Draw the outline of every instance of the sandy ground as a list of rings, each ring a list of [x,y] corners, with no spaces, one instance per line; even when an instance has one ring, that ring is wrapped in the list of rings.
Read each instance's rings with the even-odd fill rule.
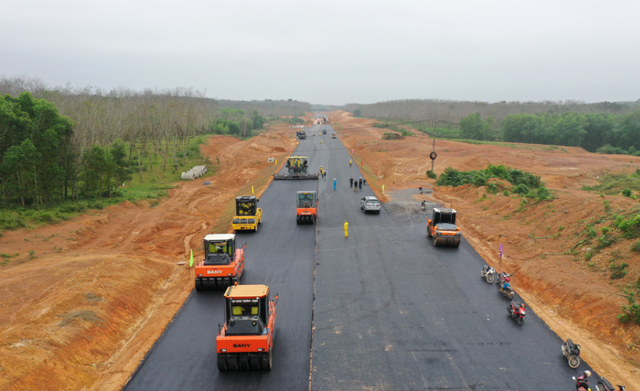
[[[120,389],[185,300],[193,286],[193,276],[188,267],[176,264],[187,259],[191,248],[197,258],[201,253],[203,235],[216,230],[229,231],[235,195],[250,194],[252,184],[258,194],[265,189],[275,169],[274,163],[267,163],[268,157],[275,157],[281,166],[290,148],[295,146],[295,132],[287,126],[280,126],[244,142],[225,136],[214,136],[200,150],[214,162],[221,161],[215,175],[189,182],[181,182],[157,205],[143,202],[136,205],[129,202],[91,213],[67,222],[29,230],[5,231],[0,238],[1,253],[22,255],[0,266],[0,390],[113,390]],[[36,253],[31,259],[27,254],[30,250]],[[212,185],[202,185],[205,180],[211,181]]]
[[[430,198],[458,210],[459,221],[465,237],[490,265],[514,274],[513,285],[531,308],[563,339],[570,338],[582,345],[582,356],[590,365],[614,384],[625,384],[629,390],[640,389],[640,326],[620,323],[616,318],[626,300],[622,295],[623,288],[638,281],[640,273],[640,257],[629,250],[633,241],[620,239],[618,243],[604,249],[587,263],[583,254],[598,244],[595,240],[571,250],[584,236],[585,224],[594,223],[597,229],[609,225],[612,214],[638,209],[638,201],[620,196],[607,196],[603,199],[598,194],[580,190],[583,185],[597,184],[596,177],[606,172],[632,172],[640,167],[640,157],[591,154],[580,148],[519,144],[511,146],[478,145],[440,140],[436,141],[435,173],[441,174],[448,165],[460,170],[476,170],[500,164],[529,171],[540,176],[556,198],[551,202],[529,203],[521,209],[521,198],[501,194],[511,186],[506,181],[494,180],[500,190],[496,195],[486,193],[485,189],[468,185],[457,188],[438,187],[425,174],[431,167],[432,139],[422,133],[399,140],[381,140],[386,130],[372,127],[374,120],[355,118],[348,112],[331,112],[330,117],[342,140],[352,151],[356,164],[362,164],[368,179],[381,199],[394,201],[393,191],[433,184],[434,193],[431,197],[416,195],[412,198],[417,202]],[[607,266],[613,257],[629,264],[628,273],[623,279],[611,280]],[[604,199],[610,203],[610,210],[605,212]],[[500,259],[500,243],[504,249],[504,259]],[[385,195],[380,189],[385,184]]]

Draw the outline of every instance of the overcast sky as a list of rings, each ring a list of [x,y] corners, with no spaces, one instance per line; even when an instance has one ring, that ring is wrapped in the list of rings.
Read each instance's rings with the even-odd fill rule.
[[[520,0],[416,1],[201,0],[165,1],[107,0],[0,0],[0,75],[38,77],[49,85],[95,86],[107,90],[120,86],[134,89],[188,87],[207,91],[207,97],[226,99],[292,99],[325,104],[361,103],[410,98],[498,101],[508,100],[544,100],[623,101],[640,99],[640,1],[528,1]]]

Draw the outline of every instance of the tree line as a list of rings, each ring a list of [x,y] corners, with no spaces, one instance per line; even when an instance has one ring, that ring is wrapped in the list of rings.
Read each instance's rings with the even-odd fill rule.
[[[640,109],[640,100],[633,102],[610,102],[588,103],[573,100],[559,101],[519,102],[509,102],[505,101],[492,103],[477,101],[461,101],[430,99],[406,99],[380,102],[369,104],[350,103],[342,107],[346,111],[352,112],[359,109],[357,116],[382,120],[411,121],[417,121],[429,119],[437,119],[443,122],[457,123],[470,114],[479,113],[482,118],[492,117],[496,128],[500,128],[504,119],[510,114],[528,113],[533,114],[539,113],[560,114],[568,112],[581,113],[601,113],[624,114]]]
[[[615,115],[608,113],[587,114],[577,113],[551,114],[513,114],[506,117],[502,124],[501,133],[505,141],[581,147],[591,152],[618,153],[636,154],[640,144],[640,110],[626,114]]]
[[[239,137],[250,137],[253,131],[263,127],[266,119],[255,111],[219,109],[216,101],[205,97],[204,92],[186,88],[136,91],[120,88],[106,92],[96,88],[48,87],[38,79],[0,77],[0,206],[37,205],[71,199],[110,196],[116,185],[131,179],[131,175],[139,175],[142,182],[144,171],[157,169],[177,171],[180,160],[184,163],[191,147],[189,140],[200,134],[228,134]],[[154,167],[155,161],[160,161],[159,167]]]

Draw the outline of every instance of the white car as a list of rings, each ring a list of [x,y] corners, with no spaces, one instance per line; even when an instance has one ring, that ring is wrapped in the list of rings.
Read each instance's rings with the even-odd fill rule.
[[[369,211],[378,213],[379,215],[381,208],[381,204],[377,197],[373,196],[366,196],[361,198],[361,208],[365,213]]]

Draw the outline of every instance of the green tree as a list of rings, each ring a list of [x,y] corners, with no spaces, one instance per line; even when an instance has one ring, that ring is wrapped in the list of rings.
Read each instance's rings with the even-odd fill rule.
[[[491,125],[487,122],[482,120],[479,113],[472,113],[463,118],[460,122],[460,127],[461,133],[463,138],[467,139],[482,140],[487,139],[490,135],[491,129]],[[493,118],[490,119],[493,121]]]

